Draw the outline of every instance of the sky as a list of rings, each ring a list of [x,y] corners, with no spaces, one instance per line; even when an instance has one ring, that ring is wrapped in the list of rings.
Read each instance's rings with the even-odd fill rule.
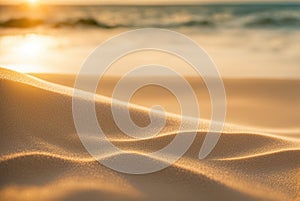
[[[150,3],[149,2],[149,0],[84,0],[86,1],[78,0],[0,0],[0,4],[16,4],[30,2],[36,2],[48,4],[194,4],[202,3],[231,2],[236,2],[240,3],[245,2],[262,2],[261,0],[151,0]],[[282,0],[264,0],[263,2],[286,2],[288,1]],[[291,0],[288,2],[300,2],[300,0]]]

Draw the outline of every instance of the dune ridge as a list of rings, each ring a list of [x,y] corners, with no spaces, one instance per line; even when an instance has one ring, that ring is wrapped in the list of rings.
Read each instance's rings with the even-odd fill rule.
[[[218,144],[210,155],[204,160],[198,160],[198,154],[209,125],[209,120],[201,119],[200,126],[193,144],[181,159],[171,166],[158,172],[145,175],[129,175],[118,173],[100,164],[88,154],[77,136],[72,117],[72,88],[52,83],[27,75],[0,68],[0,90],[1,94],[0,105],[1,119],[0,130],[0,200],[121,200],[249,200],[299,200],[300,184],[300,139],[296,137],[287,137],[282,129],[273,133],[258,131],[250,127],[226,124]],[[113,122],[110,107],[111,98],[97,94],[96,101],[97,116],[111,142],[123,149],[131,151],[130,154],[139,154],[147,157],[146,153],[157,150],[169,143],[177,133],[180,117],[175,114],[167,113],[167,122],[165,127],[159,135],[148,139],[134,139],[124,136]],[[132,117],[137,123],[143,125],[149,123],[149,109],[132,103],[130,109]],[[87,92],[82,91],[82,96],[76,98],[85,100]],[[115,157],[114,153],[102,157]],[[293,129],[292,133],[298,133],[298,129]],[[163,158],[153,160],[164,162]],[[154,118],[161,118],[158,113]],[[189,135],[188,129],[184,134]]]

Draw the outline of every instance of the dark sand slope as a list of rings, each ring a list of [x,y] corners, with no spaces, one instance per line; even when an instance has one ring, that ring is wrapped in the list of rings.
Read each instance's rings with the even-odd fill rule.
[[[183,157],[172,166],[156,173],[144,175],[130,175],[118,173],[100,164],[89,155],[81,143],[76,133],[72,116],[72,95],[73,89],[40,80],[23,74],[1,69],[0,74],[0,172],[0,200],[128,200],[300,200],[300,139],[296,137],[292,138],[283,137],[285,133],[281,130],[274,134],[265,132],[247,131],[236,126],[225,126],[224,131],[217,145],[211,154],[204,160],[198,160],[199,150],[203,141],[208,122],[203,120],[194,143]],[[161,134],[153,138],[145,140],[134,140],[126,138],[114,124],[110,110],[110,98],[98,95],[96,105],[98,118],[112,142],[125,149],[134,150],[136,154],[159,149],[173,139],[180,122],[177,116],[169,114],[167,118],[167,123]],[[132,118],[139,124],[143,125],[149,122],[148,111],[132,104],[131,111]],[[285,98],[286,104],[289,105],[289,99]],[[84,99],[84,95],[78,98]],[[161,118],[158,114],[155,118]]]

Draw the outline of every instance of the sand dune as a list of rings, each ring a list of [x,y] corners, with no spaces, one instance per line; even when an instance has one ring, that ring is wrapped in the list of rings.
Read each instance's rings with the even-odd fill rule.
[[[202,119],[195,141],[183,157],[171,166],[158,172],[144,175],[131,175],[118,173],[102,165],[90,156],[81,143],[74,127],[72,112],[72,100],[73,88],[41,80],[31,76],[1,69],[0,74],[0,122],[0,200],[177,200],[300,200],[300,149],[299,126],[294,118],[300,114],[292,114],[290,120],[282,116],[282,121],[287,121],[280,127],[267,127],[273,121],[262,123],[262,128],[255,127],[253,121],[240,125],[238,121],[228,122],[225,126],[219,142],[211,154],[204,160],[198,160],[199,150],[203,142],[209,124],[208,120]],[[114,123],[110,109],[111,99],[107,96],[98,95],[96,99],[96,108],[98,119],[111,142],[123,149],[135,151],[131,154],[138,154],[142,155],[160,149],[169,143],[175,136],[180,123],[178,115],[168,113],[166,125],[159,135],[152,138],[139,140],[126,137]],[[147,125],[149,121],[149,112],[147,108],[131,104],[131,116],[138,125]],[[286,104],[287,110],[292,110],[290,106],[299,101],[298,96],[287,97],[293,92],[286,90],[286,95],[280,104]],[[279,104],[274,97],[262,96],[258,107]],[[279,93],[284,92],[284,87],[291,86],[298,87],[300,81],[280,81]],[[240,97],[234,96],[228,98],[234,102],[243,98],[240,89],[229,88],[229,93],[237,91]],[[263,94],[262,83],[248,88],[253,94],[256,86],[258,93]],[[83,91],[79,99],[86,100]],[[233,81],[228,84],[238,82],[231,86],[237,86],[239,81]],[[103,156],[109,158],[116,156],[112,154]],[[155,159],[163,163],[165,159]],[[239,111],[229,111],[235,113],[240,115]],[[295,108],[293,112],[297,112],[300,108]],[[182,134],[189,135],[189,130]],[[155,118],[161,118],[159,114]]]

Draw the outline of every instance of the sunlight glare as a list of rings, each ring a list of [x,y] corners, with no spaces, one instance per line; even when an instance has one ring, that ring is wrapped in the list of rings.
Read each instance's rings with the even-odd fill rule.
[[[2,61],[5,65],[5,60],[13,59],[19,62],[13,64],[7,65],[10,69],[14,70],[18,69],[18,71],[25,72],[31,72],[40,71],[42,66],[41,64],[45,59],[50,54],[51,50],[57,46],[57,42],[54,37],[43,35],[33,34],[29,34],[24,36],[8,36],[3,38],[0,42],[0,47],[7,47],[5,56],[3,55]]]
[[[31,5],[36,4],[39,2],[36,0],[27,0],[29,4],[33,4]]]
[[[27,57],[27,56],[31,57],[38,56],[40,54],[44,47],[42,46],[44,45],[39,39],[39,38],[34,35],[33,35],[29,37],[24,41],[24,43],[19,46],[18,49],[19,54]]]

